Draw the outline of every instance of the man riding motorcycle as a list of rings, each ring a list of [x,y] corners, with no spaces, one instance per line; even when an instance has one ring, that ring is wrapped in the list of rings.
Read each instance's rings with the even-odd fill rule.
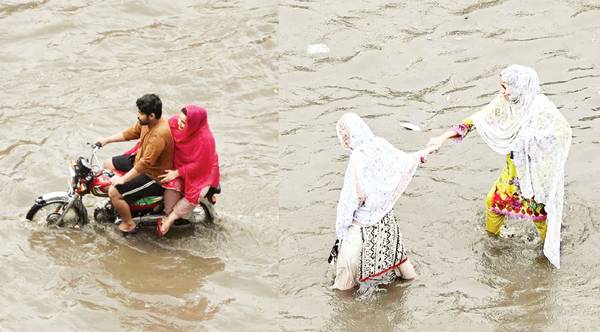
[[[136,225],[132,220],[131,212],[128,204],[147,196],[162,196],[164,191],[158,176],[173,168],[173,157],[174,145],[169,125],[165,119],[161,118],[162,112],[162,102],[156,94],[147,94],[137,99],[136,104],[139,110],[137,118],[138,122],[131,127],[120,133],[104,138],[99,139],[97,143],[104,146],[110,143],[134,140],[139,140],[139,145],[135,154],[131,156],[123,155],[116,156],[104,162],[104,167],[111,170],[120,170],[126,172],[123,176],[113,176],[110,180],[112,184],[108,193],[112,204],[121,218],[121,222],[118,227],[122,233],[131,233],[137,230]]]

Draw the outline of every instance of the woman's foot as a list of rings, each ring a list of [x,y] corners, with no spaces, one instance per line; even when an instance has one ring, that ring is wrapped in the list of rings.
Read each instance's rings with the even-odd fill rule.
[[[157,219],[156,230],[156,232],[159,238],[165,236],[167,232],[171,229],[170,228],[173,223],[172,218],[161,218]]]
[[[155,230],[158,237],[161,238],[165,235],[167,231],[164,230],[164,226],[163,222],[164,218],[158,218],[156,221],[156,230]]]

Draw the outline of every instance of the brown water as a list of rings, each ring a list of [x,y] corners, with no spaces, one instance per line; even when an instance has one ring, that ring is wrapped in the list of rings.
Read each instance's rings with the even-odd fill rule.
[[[0,182],[0,268],[0,331],[117,331],[272,330],[278,307],[277,277],[278,169],[277,33],[277,2],[259,1],[0,1]],[[90,155],[85,143],[118,132],[136,122],[135,99],[146,93],[158,93],[162,99],[165,113],[172,115],[189,102],[206,106],[220,156],[223,192],[216,207],[221,218],[214,227],[200,226],[191,233],[174,233],[161,241],[151,232],[125,238],[117,234],[113,228],[91,224],[80,231],[56,230],[24,223],[24,215],[38,194],[66,189],[67,160]],[[99,151],[104,159],[128,149],[132,144],[119,143]],[[96,201],[86,200],[90,213]]]
[[[297,1],[87,1],[0,1],[0,182],[0,280],[0,331],[34,331],[359,330],[588,330],[600,323],[598,224],[598,140],[600,101],[600,4],[591,0],[541,1]],[[358,299],[350,292],[332,292],[333,269],[325,262],[334,238],[335,209],[348,156],[336,140],[335,121],[348,110],[364,116],[374,132],[410,152],[483,106],[498,90],[498,71],[513,62],[537,68],[546,94],[555,102],[573,127],[574,137],[567,169],[562,268],[557,271],[546,262],[531,224],[512,221],[499,239],[484,234],[483,198],[503,164],[503,157],[492,153],[475,133],[459,145],[448,144],[423,167],[396,207],[407,246],[420,276],[415,282],[395,284],[373,297]],[[85,143],[117,132],[135,122],[135,98],[151,91],[160,95],[168,116],[189,102],[206,106],[220,156],[223,191],[216,208],[221,217],[214,226],[200,225],[192,232],[175,232],[163,240],[148,232],[124,239],[111,227],[92,224],[80,230],[51,229],[24,222],[24,215],[38,194],[66,189],[66,160],[90,153]],[[121,142],[100,150],[104,159],[131,147]],[[308,55],[305,47],[318,43],[329,45],[330,53]],[[422,126],[423,132],[406,131],[399,124],[406,121]],[[97,200],[85,200],[90,212]]]
[[[280,327],[284,330],[312,329],[325,330],[457,330],[556,330],[592,330],[600,323],[600,281],[598,199],[600,107],[600,3],[589,0],[555,1],[303,1],[283,0],[280,6],[280,95],[283,106],[279,116],[281,172],[280,203]],[[352,111],[364,116],[374,132],[407,152],[422,148],[428,140],[476,111],[498,92],[499,70],[515,62],[533,67],[538,71],[545,93],[553,100],[573,127],[574,137],[566,172],[566,199],[561,270],[557,271],[543,257],[534,227],[528,222],[511,222],[501,238],[488,237],[484,229],[483,200],[505,159],[491,151],[475,133],[460,144],[448,144],[421,169],[395,208],[410,256],[416,264],[419,278],[410,284],[397,284],[369,299],[356,299],[351,293],[330,291],[334,270],[325,262],[334,239],[335,210],[348,155],[339,145],[334,124],[344,112]],[[326,43],[331,53],[308,55],[307,44]],[[425,131],[415,132],[403,129],[399,124],[406,121],[419,125]]]

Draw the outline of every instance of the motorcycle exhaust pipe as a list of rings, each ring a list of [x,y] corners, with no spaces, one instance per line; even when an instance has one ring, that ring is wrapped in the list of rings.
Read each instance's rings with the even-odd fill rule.
[[[144,224],[156,224],[158,219],[165,218],[165,216],[161,215],[142,215],[144,216],[134,217],[133,220],[134,222],[139,225]]]
[[[164,218],[164,216],[160,215],[142,215],[144,216],[133,217],[132,220],[136,225],[156,225],[158,219],[160,218]],[[114,223],[119,225],[120,221],[121,220],[117,219]]]

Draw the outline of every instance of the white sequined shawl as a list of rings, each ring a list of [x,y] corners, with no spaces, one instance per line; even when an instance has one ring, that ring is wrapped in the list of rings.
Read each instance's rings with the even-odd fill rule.
[[[420,155],[416,153],[406,153],[396,148],[383,138],[375,136],[364,121],[357,115],[353,113],[348,113],[343,115],[337,123],[337,135],[344,147],[343,136],[344,129],[348,129],[349,137],[349,148],[351,152],[337,208],[336,229],[337,238],[343,240],[354,219],[364,226],[372,225],[380,221],[393,207],[412,179],[420,161]]]
[[[572,131],[568,123],[552,102],[541,92],[537,73],[531,68],[512,64],[501,72],[501,78],[507,83],[510,94],[509,101],[500,95],[472,117],[475,126],[479,134],[494,151],[503,155],[513,152],[513,160],[518,173],[521,192],[525,198],[534,198],[536,202],[545,204],[547,215],[547,232],[544,244],[544,253],[550,262],[560,269],[560,235],[562,219],[564,190],[564,169],[571,142]]]

